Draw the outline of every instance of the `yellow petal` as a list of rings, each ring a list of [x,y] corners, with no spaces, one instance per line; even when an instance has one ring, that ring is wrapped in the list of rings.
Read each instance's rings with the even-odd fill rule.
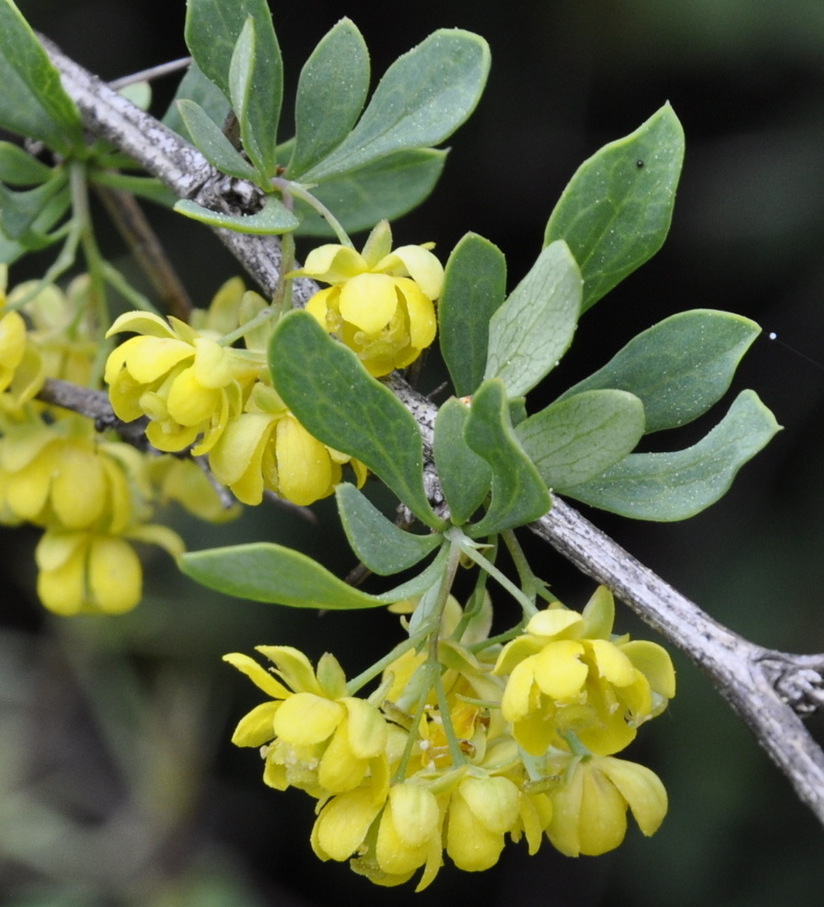
[[[269,701],[255,707],[241,719],[236,728],[231,739],[234,745],[242,747],[259,747],[271,741],[275,735],[273,726],[274,716],[280,705],[279,701]]]
[[[276,458],[278,478],[278,493],[294,503],[305,506],[331,494],[341,475],[340,466],[332,461],[325,446],[310,434],[292,415],[288,414],[279,421],[275,429]]]
[[[347,728],[348,718],[345,716],[332,736],[321,759],[318,769],[318,782],[328,792],[337,794],[352,790],[359,786],[364,779],[369,764],[368,760],[357,756],[352,750]]]
[[[370,789],[362,788],[333,797],[322,810],[315,823],[312,833],[312,847],[317,856],[324,860],[329,859],[340,861],[346,860],[360,848],[372,823],[380,812],[383,803],[374,803]]]
[[[286,699],[291,695],[291,691],[284,686],[269,672],[249,656],[242,653],[230,653],[223,656],[223,660],[245,674],[261,689],[270,696],[276,699]]]
[[[194,348],[188,344],[176,339],[139,336],[129,339],[121,346],[125,347],[121,355],[130,374],[139,383],[148,384],[161,378],[178,364],[194,356]]]
[[[458,790],[479,823],[492,832],[502,834],[511,830],[517,821],[519,812],[519,794],[517,786],[510,780],[503,777],[477,778],[468,777],[460,783]]]
[[[612,643],[605,640],[596,639],[587,641],[586,646],[592,654],[592,660],[599,676],[613,685],[619,687],[628,686],[633,683],[636,677],[636,671],[632,663],[622,650]]]
[[[405,301],[409,322],[409,338],[411,346],[420,351],[431,345],[435,338],[437,329],[437,322],[433,302],[418,287],[413,281],[402,278],[396,278],[396,285]]]
[[[625,837],[627,825],[626,814],[626,802],[612,783],[591,763],[582,764],[583,776],[583,785],[579,823],[580,848],[582,854],[593,856],[600,855],[614,849],[620,845]]]
[[[398,306],[398,292],[395,280],[387,275],[366,273],[359,275],[348,281],[342,286],[340,296],[340,313],[345,320],[368,334],[374,334],[384,329],[390,322]]]
[[[122,538],[115,536],[97,536],[92,539],[89,553],[88,586],[92,602],[104,612],[112,614],[126,613],[139,603],[142,593],[142,569],[140,561],[132,546]]]
[[[536,683],[545,694],[555,699],[570,699],[580,693],[586,681],[589,669],[580,659],[584,652],[584,647],[578,642],[571,640],[558,640],[547,644],[541,652],[534,657],[534,674]]]
[[[35,557],[40,570],[37,581],[37,590],[38,596],[45,607],[62,616],[73,616],[83,610],[85,602],[85,558],[88,546],[88,537],[83,533],[65,533],[55,534],[45,533],[36,549]]]
[[[315,673],[309,660],[306,655],[296,648],[288,646],[265,646],[261,645],[254,648],[275,664],[279,672],[288,685],[296,692],[305,691],[322,695],[322,691],[316,678]]]
[[[670,656],[663,647],[650,641],[642,640],[628,642],[620,646],[621,651],[628,656],[633,665],[647,678],[653,691],[668,699],[674,698],[676,690],[676,680],[674,668]]]
[[[131,311],[123,314],[118,317],[106,333],[107,338],[119,332],[132,332],[137,334],[148,335],[163,338],[172,338],[176,336],[173,330],[165,320],[156,314],[142,311]]]
[[[446,842],[447,853],[458,868],[467,871],[483,871],[496,864],[505,844],[503,833],[492,831],[483,824],[460,793],[453,794],[449,809]]]
[[[108,486],[107,477],[98,457],[89,447],[69,442],[60,446],[59,455],[53,465],[54,473],[51,491],[51,502],[57,516],[67,529],[89,527],[101,516],[108,502]]]
[[[609,779],[628,803],[643,834],[647,836],[651,835],[660,827],[668,808],[668,800],[665,787],[656,774],[643,765],[611,757],[604,757],[598,761],[599,768]]]
[[[305,275],[329,284],[340,284],[367,270],[367,265],[360,253],[349,247],[336,244],[327,244],[314,249],[307,255],[303,268],[295,272],[296,275]]]
[[[550,608],[539,612],[531,618],[526,628],[527,633],[543,637],[553,638],[563,635],[569,639],[582,623],[582,616],[577,612],[561,608]]]
[[[193,366],[193,375],[201,386],[214,389],[224,387],[234,379],[233,363],[231,356],[227,350],[211,339],[200,337],[195,342],[195,356]]]
[[[286,699],[275,716],[274,725],[276,735],[295,745],[311,745],[327,740],[334,732],[343,719],[346,710],[340,704],[312,693],[298,692]]]
[[[167,398],[167,406],[170,417],[183,426],[196,426],[211,419],[220,410],[222,391],[218,389],[206,388],[197,379],[194,368],[190,367],[181,370],[171,383]]]
[[[404,846],[413,847],[424,845],[431,836],[439,833],[440,813],[435,796],[426,788],[411,782],[406,782],[392,786],[390,790],[387,812],[391,811],[397,833]],[[403,869],[390,869],[384,866],[387,871],[396,872],[404,872],[409,870]]]
[[[347,697],[340,700],[347,710],[347,717],[346,732],[352,752],[360,758],[368,759],[377,756],[384,751],[387,741],[387,733],[386,722],[378,709],[367,701],[353,697]]]
[[[440,295],[442,290],[444,275],[443,267],[435,255],[431,252],[419,245],[408,245],[396,248],[373,269],[378,272],[405,273],[419,286],[424,294],[431,300],[437,299]]]
[[[248,504],[261,503],[263,488],[261,465],[264,450],[276,421],[275,417],[262,413],[244,413],[229,422],[222,435],[209,454],[209,464],[216,478],[222,483],[231,487],[242,481],[244,488],[234,491],[240,500]]]

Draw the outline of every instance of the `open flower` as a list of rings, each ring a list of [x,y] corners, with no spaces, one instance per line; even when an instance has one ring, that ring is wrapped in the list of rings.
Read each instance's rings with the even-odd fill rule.
[[[150,418],[146,436],[157,449],[172,452],[183,450],[200,438],[192,453],[203,454],[213,447],[232,416],[239,414],[242,409],[246,391],[261,370],[260,362],[249,357],[244,351],[222,346],[213,338],[201,335],[188,325],[172,317],[167,321],[151,313],[131,312],[118,317],[106,335],[132,330],[138,334],[117,347],[108,358],[104,375],[114,411],[123,421],[132,421],[143,416]]]
[[[249,505],[259,504],[266,489],[296,504],[305,506],[332,494],[335,486],[341,481],[343,464],[351,463],[359,487],[365,482],[367,468],[358,461],[323,444],[308,432],[269,386],[258,381],[250,395],[246,410],[228,423],[209,455],[210,467],[219,481],[228,486],[240,501]]]
[[[141,525],[132,528],[128,533],[117,534],[88,530],[47,529],[37,545],[35,558],[39,571],[37,583],[38,596],[45,607],[61,616],[72,616],[82,613],[120,614],[132,609],[140,602],[142,591],[142,566],[129,539],[153,542],[161,545],[174,555],[182,553],[183,544],[176,534],[164,526]]]
[[[496,674],[509,675],[501,704],[503,716],[512,723],[514,737],[532,755],[542,755],[552,745],[564,747],[563,735],[571,731],[590,751],[605,755],[620,751],[634,739],[639,725],[662,711],[675,692],[675,675],[668,653],[656,643],[611,637],[614,609],[611,593],[601,586],[582,614],[563,608],[551,607],[534,616],[528,623],[525,634],[504,646],[495,668]]]
[[[649,836],[657,830],[667,812],[668,802],[666,791],[658,776],[645,766],[610,756],[595,756],[582,759],[574,757],[563,773],[563,781],[548,794],[553,804],[553,813],[547,829],[548,838],[560,852],[570,856],[603,854],[619,846],[625,837],[627,827],[626,810],[631,810],[643,834]]]
[[[431,244],[403,246],[391,251],[391,234],[387,223],[383,222],[374,229],[361,254],[347,246],[326,244],[310,252],[302,269],[296,273],[332,285],[316,294],[308,302],[306,308],[326,330],[356,352],[371,375],[379,377],[409,365],[434,341],[436,330],[434,300],[442,293],[443,269],[437,258],[429,251]]]
[[[327,654],[319,661],[317,674],[303,652],[287,646],[258,646],[257,650],[274,663],[287,686],[243,653],[230,653],[223,658],[245,674],[273,699],[256,707],[239,722],[232,739],[237,746],[263,746],[266,763],[264,777],[267,784],[281,790],[293,785],[316,796],[342,793],[357,788],[364,780],[374,761],[383,757],[387,736],[386,722],[377,708],[367,701],[347,696],[343,672],[334,657]]]

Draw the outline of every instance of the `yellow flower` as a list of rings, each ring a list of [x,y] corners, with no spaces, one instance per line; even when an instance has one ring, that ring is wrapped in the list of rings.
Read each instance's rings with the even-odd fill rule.
[[[104,375],[114,412],[125,421],[132,421],[145,415],[150,419],[146,437],[157,449],[171,452],[183,450],[200,438],[192,453],[197,454],[207,453],[215,444],[231,417],[241,413],[245,393],[262,368],[262,363],[241,350],[225,347],[173,317],[167,321],[151,313],[131,312],[119,317],[108,331],[107,337],[124,330],[139,333],[114,349],[108,358]]]
[[[563,773],[563,782],[549,792],[553,807],[553,814],[546,831],[551,843],[562,853],[569,856],[602,854],[620,846],[625,836],[627,826],[626,811],[630,808],[643,834],[649,837],[658,829],[667,811],[668,804],[666,790],[657,775],[645,766],[608,756],[595,756],[582,759],[574,757]]]
[[[56,426],[48,425],[39,420],[24,422],[7,432],[0,443],[0,494],[5,512],[41,526],[54,525],[67,529],[95,529],[119,534],[137,518],[128,472],[118,457],[113,455],[123,445],[101,442],[95,437],[89,421],[73,418]],[[70,435],[61,434],[60,429],[68,430]]]
[[[266,489],[296,504],[305,506],[332,494],[342,477],[342,466],[348,462],[354,469],[358,486],[364,485],[366,470],[362,463],[323,444],[311,435],[285,406],[272,388],[259,382],[250,395],[249,411],[242,413],[228,423],[209,455],[210,467],[218,480],[229,487],[241,502],[251,505],[259,504]]]
[[[288,646],[258,646],[257,650],[274,663],[286,686],[246,655],[234,653],[223,656],[225,660],[250,677],[254,683],[272,697],[272,701],[257,706],[240,721],[231,740],[238,746],[264,746],[265,767],[264,778],[267,784],[281,790],[293,785],[317,796],[345,793],[358,787],[384,755],[387,733],[386,722],[377,708],[367,701],[346,695],[345,676],[334,657],[327,654],[319,661],[317,675],[304,654]]]
[[[582,614],[562,608],[551,607],[532,617],[523,636],[507,644],[499,656],[494,673],[508,676],[501,705],[503,716],[512,723],[514,737],[532,755],[542,755],[552,745],[564,748],[563,735],[571,730],[590,751],[605,755],[620,751],[634,739],[639,725],[662,711],[675,692],[675,676],[669,656],[662,647],[647,641],[630,642],[625,638],[610,638],[615,609],[610,592],[601,586]]]
[[[139,559],[131,545],[121,536],[97,533],[92,531],[57,531],[45,532],[36,548],[35,558],[39,571],[37,583],[38,596],[46,608],[62,616],[72,616],[84,612],[123,613],[135,607],[140,600],[142,591],[142,570]]]
[[[443,269],[439,261],[429,250],[432,244],[403,246],[391,251],[391,235],[387,222],[382,222],[374,230],[361,253],[343,245],[327,244],[310,252],[303,267],[296,274],[307,276],[332,285],[311,297],[306,308],[326,330],[356,352],[371,375],[379,377],[409,365],[434,341],[436,330],[434,300],[442,293]]]
[[[0,392],[5,391],[10,385],[16,369],[22,360],[26,345],[26,333],[25,322],[19,313],[13,311],[7,313],[0,318]]]

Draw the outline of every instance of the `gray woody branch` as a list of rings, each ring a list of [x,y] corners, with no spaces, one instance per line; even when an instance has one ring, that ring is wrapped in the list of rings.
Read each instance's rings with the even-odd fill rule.
[[[798,716],[810,714],[824,703],[824,655],[799,656],[757,646],[724,627],[654,574],[563,501],[555,498],[552,510],[530,528],[591,578],[608,586],[643,619],[681,649],[708,674],[719,691],[754,732],[760,744],[790,780],[799,796],[824,824],[824,755]],[[44,40],[45,45],[62,76],[64,88],[77,104],[89,132],[104,137],[133,158],[180,197],[192,199],[206,207],[231,213],[252,213],[260,204],[260,190],[245,181],[227,177],[214,169],[199,152],[152,117],[144,113]],[[276,239],[217,230],[219,236],[268,295],[275,291],[281,249]],[[426,447],[430,450],[435,408],[395,374],[386,382],[417,417]],[[296,302],[303,303],[315,289],[310,281],[296,282]],[[91,415],[104,425],[111,416],[100,399]],[[59,403],[61,394],[68,390],[50,383],[52,402]],[[435,491],[437,480],[429,466],[426,483]]]

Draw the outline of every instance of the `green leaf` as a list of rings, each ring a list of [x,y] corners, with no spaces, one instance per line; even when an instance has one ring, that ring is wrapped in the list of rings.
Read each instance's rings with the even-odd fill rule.
[[[49,180],[31,189],[25,190],[10,190],[0,183],[0,230],[8,239],[19,240],[28,232],[43,209],[53,197],[67,187],[67,173],[62,170],[54,170]]]
[[[13,240],[3,235],[0,217],[0,264],[11,264],[27,253],[45,248],[66,237],[66,230],[64,225],[52,229],[61,222],[71,206],[71,196],[67,185],[46,201],[19,240]]]
[[[198,105],[220,129],[223,125],[231,109],[227,98],[214,82],[207,78],[193,60],[179,85],[174,98],[162,120],[165,125],[188,140],[193,141],[181,116],[177,102],[183,100],[191,101]]]
[[[37,160],[17,145],[0,140],[0,182],[13,186],[30,186],[48,181],[53,172],[51,168]]]
[[[447,152],[430,149],[419,149],[390,155],[363,168],[323,183],[310,191],[337,217],[349,234],[369,229],[382,219],[393,220],[416,207],[430,194],[441,174]],[[303,202],[298,201],[297,210],[303,218],[297,231],[300,235],[315,236],[335,236],[327,222]]]
[[[0,127],[23,136],[41,140],[54,149],[65,155],[84,147],[82,123],[77,108],[62,87],[59,74],[28,24],[11,0],[0,0]]]
[[[239,123],[243,148],[256,166],[262,180],[267,180],[277,173],[277,130],[282,102],[283,80],[281,56],[270,15],[257,22],[253,16],[249,16],[244,24],[232,54],[229,75],[229,94]]]
[[[443,290],[438,305],[440,347],[457,395],[462,396],[471,394],[482,382],[487,361],[490,319],[506,297],[506,261],[504,255],[494,244],[474,233],[468,233],[456,245],[446,265]]]
[[[348,585],[305,554],[273,543],[252,543],[187,553],[178,558],[182,572],[202,584],[230,596],[296,607],[335,610],[349,610],[386,606],[386,601],[363,593]]]
[[[464,524],[481,505],[490,489],[492,478],[492,473],[488,463],[467,445],[464,434],[470,410],[468,406],[454,397],[449,399],[440,407],[435,422],[433,452],[435,461],[445,498],[450,510],[451,521],[458,526]]]
[[[173,206],[176,212],[214,227],[223,227],[240,233],[259,234],[278,234],[295,229],[299,222],[295,215],[284,206],[275,196],[270,194],[266,196],[263,209],[256,214],[247,216],[225,214],[203,207],[190,200],[180,200]]]
[[[571,343],[579,314],[581,298],[581,278],[577,265],[565,243],[559,240],[544,249],[529,272],[491,318],[489,326],[489,347],[484,378],[498,377],[503,380],[510,396],[518,396],[530,390],[556,365]]]
[[[391,391],[368,374],[353,352],[331,338],[311,315],[297,309],[281,319],[274,330],[269,349],[269,365],[277,392],[308,431],[324,443],[359,459],[391,489],[419,520],[436,529],[442,529],[445,522],[434,514],[424,491],[422,441],[415,419]]]
[[[551,507],[550,496],[536,468],[522,448],[510,424],[506,387],[500,379],[490,379],[483,383],[473,398],[464,434],[467,444],[488,463],[492,471],[491,500],[486,513],[480,521],[469,528],[468,533],[473,538],[500,532],[530,522],[545,514]]]
[[[434,146],[447,138],[465,121],[477,105],[488,75],[490,60],[488,45],[478,36],[462,30],[438,30],[392,64],[380,82],[365,112],[352,132],[330,155],[302,175],[305,180],[319,182],[338,174],[358,169],[387,155],[401,151]]]
[[[556,402],[526,419],[515,431],[525,451],[535,465],[547,487],[561,492],[569,486],[575,486],[596,477],[628,455],[644,434],[644,406],[637,396],[620,390],[591,390]]]
[[[567,242],[580,268],[584,280],[583,313],[616,285],[658,251],[669,230],[677,185],[683,161],[684,140],[682,127],[671,107],[667,103],[633,133],[602,148],[580,166],[565,189],[547,224],[544,240],[545,246],[561,238]]]
[[[374,596],[388,604],[420,596],[433,587],[436,583],[440,583],[447,567],[449,556],[449,546],[442,546],[433,560],[420,574],[392,589]]]
[[[647,433],[683,425],[703,414],[727,391],[740,360],[760,332],[759,325],[744,317],[714,310],[698,309],[677,314],[662,321],[636,336],[602,368],[564,393],[561,400],[591,389],[614,388],[628,391],[641,399],[644,405]]]
[[[343,527],[350,545],[358,558],[370,571],[379,575],[390,575],[407,569],[415,565],[439,546],[443,540],[439,532],[423,536],[404,531],[390,521],[351,483],[341,483],[336,488],[336,498]]]
[[[741,466],[763,448],[780,428],[771,413],[750,389],[740,393],[721,422],[696,444],[684,450],[672,452],[631,454],[599,478],[565,490],[566,494],[593,506],[633,518],[660,521],[675,521],[693,516],[720,498],[728,489]]]
[[[282,60],[268,5],[265,0],[188,0],[185,30],[186,43],[201,71],[233,102],[240,124],[245,149],[256,165],[266,176],[273,176],[276,168],[276,137],[282,99]],[[251,18],[253,26],[246,26]]]
[[[295,105],[296,136],[291,159],[286,172],[292,180],[323,159],[348,136],[363,108],[368,92],[370,76],[369,54],[361,33],[347,17],[337,23],[323,38],[308,59],[300,74]]]
[[[181,117],[191,141],[203,154],[212,165],[222,172],[239,178],[257,181],[257,172],[234,147],[218,125],[210,118],[206,111],[193,101],[184,99],[177,102]]]

